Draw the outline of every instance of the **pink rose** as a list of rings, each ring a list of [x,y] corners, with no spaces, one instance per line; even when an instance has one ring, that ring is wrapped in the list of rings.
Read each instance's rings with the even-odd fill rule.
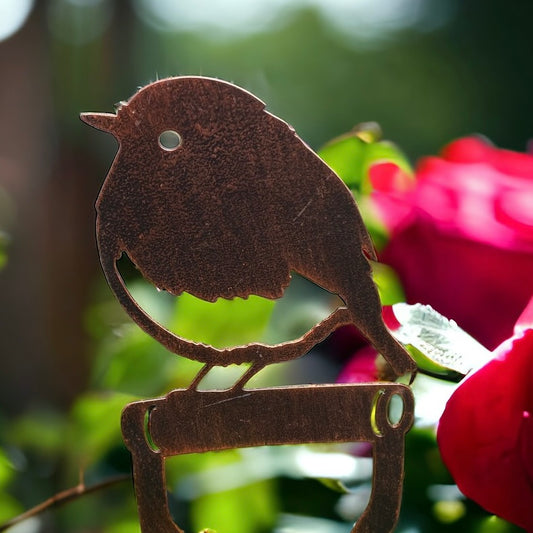
[[[510,335],[515,320],[533,292],[533,156],[496,148],[479,138],[470,137],[455,141],[445,147],[441,157],[423,157],[416,170],[416,182],[410,187],[394,165],[378,164],[370,170],[370,179],[375,188],[373,195],[375,204],[391,234],[389,243],[381,254],[381,260],[390,265],[397,271],[404,286],[408,302],[429,304],[442,314],[457,321],[460,326],[491,350]]]
[[[494,352],[494,359],[465,379],[459,386],[449,400],[439,423],[437,439],[443,460],[462,492],[487,510],[533,533],[533,298],[529,307],[516,326],[514,336],[503,343]]]
[[[342,383],[366,383],[376,381],[378,380],[378,370],[376,366],[377,351],[371,346],[365,346],[358,351],[355,356],[351,358],[347,364],[343,368],[337,379],[337,382]]]

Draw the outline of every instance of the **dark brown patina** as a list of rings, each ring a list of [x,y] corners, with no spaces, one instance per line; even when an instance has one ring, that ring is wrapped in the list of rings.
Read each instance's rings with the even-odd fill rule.
[[[251,376],[266,365],[299,357],[342,324],[354,323],[398,375],[416,371],[415,363],[385,328],[368,258],[375,259],[373,247],[350,191],[329,167],[308,148],[289,125],[267,112],[263,103],[248,92],[223,81],[199,77],[182,77],[158,81],[140,90],[114,114],[82,114],[84,122],[114,135],[121,145],[97,201],[97,236],[101,261],[106,278],[119,301],[137,324],[171,351],[206,364],[188,390],[173,391],[167,398],[132,404],[124,410],[123,429],[126,443],[132,452],[143,533],[179,531],[168,516],[161,461],[168,455],[254,445],[353,440],[370,440],[375,446],[374,495],[367,511],[352,531],[391,531],[396,522],[403,466],[403,436],[412,422],[412,397],[408,388],[390,382],[365,385],[305,387],[248,391],[243,388]],[[341,298],[345,304],[299,339],[277,345],[255,343],[221,350],[180,337],[153,320],[131,297],[119,272],[116,262],[125,252],[146,279],[158,288],[177,295],[187,292],[207,301],[254,295],[278,299],[289,282],[293,270]],[[249,363],[250,371],[229,391],[199,391],[195,388],[209,367]],[[380,396],[397,394],[404,400],[404,414],[401,423],[391,425],[386,416],[388,402],[378,401]],[[172,131],[176,142],[169,146],[161,135]],[[381,430],[376,431],[372,413],[379,413]],[[149,470],[160,472],[156,482],[150,482]],[[290,413],[280,426],[279,413]],[[147,416],[149,437],[144,429]],[[236,416],[237,405],[244,415]]]
[[[212,365],[252,363],[256,370],[268,364],[301,356],[341,324],[354,323],[391,365],[397,375],[416,371],[412,359],[387,331],[381,316],[381,308],[367,257],[375,259],[373,247],[350,191],[336,175],[297,135],[289,125],[265,111],[263,103],[251,94],[229,83],[201,77],[183,77],[159,81],[142,89],[115,114],[82,114],[83,121],[115,135],[121,146],[97,200],[97,235],[102,265],[109,284],[128,313],[146,331],[173,352]],[[256,344],[224,350],[192,343],[171,333],[148,317],[130,297],[118,272],[116,261],[125,251],[146,279],[176,296],[185,291],[208,301],[254,294],[270,298],[280,298],[293,270],[342,298],[346,306],[338,310],[306,339],[274,347]],[[169,130],[178,132],[182,142],[173,152],[158,146],[160,133]]]

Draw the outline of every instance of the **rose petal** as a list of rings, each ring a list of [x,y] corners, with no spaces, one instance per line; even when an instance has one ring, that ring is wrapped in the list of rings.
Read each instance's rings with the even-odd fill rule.
[[[533,411],[533,330],[528,330],[498,346],[493,360],[466,379],[457,389],[448,402],[438,426],[438,443],[444,461],[462,492],[489,511],[528,530],[533,532],[533,485],[530,453],[533,448],[533,434],[528,413]]]
[[[529,153],[522,153],[495,147],[485,140],[480,137],[466,137],[452,142],[445,147],[441,153],[442,157],[448,161],[458,163],[469,163],[482,162],[490,165],[500,173],[520,177],[533,177],[533,156]]]
[[[401,281],[407,297],[407,303],[429,304],[439,313],[456,321],[458,325],[489,349],[493,349],[500,343],[512,335],[515,322],[533,294],[533,254],[521,251],[506,250],[486,243],[475,241],[442,231],[428,213],[419,213],[406,226],[396,231],[380,257],[381,261],[393,267]]]
[[[532,178],[533,178],[533,158],[530,154],[515,152],[509,150],[499,149],[493,149],[491,153],[490,164],[497,170],[503,174]]]
[[[518,445],[521,460],[529,480],[530,485],[533,485],[533,452],[532,448],[533,440],[533,412],[527,410],[523,412],[522,419],[522,424],[520,429]]]
[[[402,192],[414,188],[414,182],[411,176],[405,172],[395,163],[388,161],[386,162],[377,162],[371,165],[368,171],[370,182],[374,190],[389,192],[398,191]]]
[[[520,334],[523,331],[529,329],[533,329],[533,295],[530,299],[528,304],[516,322],[514,332],[515,336]]]
[[[382,315],[387,328],[393,331],[401,327],[401,323],[398,320],[396,316],[392,305],[382,306]]]
[[[516,236],[528,240],[533,241],[533,190],[521,189],[515,189],[515,190],[503,192],[496,198],[495,215],[498,220],[509,228],[516,232]]]
[[[441,152],[442,157],[446,160],[461,163],[484,162],[491,147],[487,142],[478,137],[465,137],[452,142],[445,146]]]
[[[376,366],[376,361],[377,353],[374,348],[370,346],[366,346],[354,354],[354,355],[348,363],[343,369],[337,380],[340,383],[365,383],[377,381],[378,377],[378,372]]]

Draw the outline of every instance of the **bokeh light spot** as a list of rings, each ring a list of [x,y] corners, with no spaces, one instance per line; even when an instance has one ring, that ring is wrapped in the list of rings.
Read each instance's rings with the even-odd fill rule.
[[[23,26],[32,10],[34,4],[34,0],[3,0],[0,4],[0,42],[7,39],[16,33]]]

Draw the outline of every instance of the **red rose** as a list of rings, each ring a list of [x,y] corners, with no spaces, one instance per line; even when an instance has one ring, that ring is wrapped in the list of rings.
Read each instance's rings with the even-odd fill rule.
[[[379,380],[378,379],[378,370],[376,366],[377,351],[371,346],[365,346],[358,351],[349,361],[344,367],[336,381],[342,383],[367,383]]]
[[[408,302],[429,304],[442,314],[457,321],[460,326],[491,350],[510,335],[515,320],[533,292],[533,156],[495,148],[482,139],[471,137],[454,141],[444,149],[441,157],[428,157],[421,160],[416,171],[416,183],[406,192],[405,180],[398,181],[398,171],[389,169],[391,178],[387,181],[387,168],[380,165],[370,171],[370,179],[375,188],[373,195],[376,205],[391,233],[390,241],[381,254],[381,260],[390,265],[397,271],[404,286]]]
[[[529,328],[517,326],[513,337],[502,344],[494,351],[494,359],[465,379],[459,386],[449,400],[439,423],[437,439],[443,460],[462,492],[487,510],[533,533],[533,336],[532,321],[529,319]],[[523,320],[533,318],[533,298],[529,307],[529,316],[524,315]]]

